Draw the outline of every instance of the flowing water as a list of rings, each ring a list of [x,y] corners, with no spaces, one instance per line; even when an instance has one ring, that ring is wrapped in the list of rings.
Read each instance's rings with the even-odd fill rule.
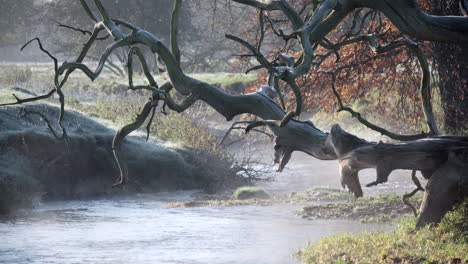
[[[178,208],[166,209],[165,205],[170,202],[190,199],[191,192],[176,192],[103,199],[46,203],[31,211],[26,211],[13,219],[0,219],[0,263],[55,263],[59,264],[76,263],[195,263],[279,264],[298,263],[291,253],[304,246],[309,241],[313,242],[322,237],[345,232],[356,233],[373,230],[389,230],[392,226],[384,225],[366,225],[355,221],[333,220],[305,220],[293,213],[301,207],[288,205],[263,207],[259,206],[242,206],[218,208],[207,207],[201,208]],[[278,192],[304,189],[310,186],[310,178],[322,178],[322,183],[334,185],[339,184],[339,178],[335,173],[327,172],[332,168],[336,171],[336,164],[329,164],[319,170],[302,167],[302,171],[291,171],[285,175],[279,175],[277,182],[264,185],[268,190]],[[311,174],[323,176],[312,177]],[[324,175],[325,171],[331,175]]]

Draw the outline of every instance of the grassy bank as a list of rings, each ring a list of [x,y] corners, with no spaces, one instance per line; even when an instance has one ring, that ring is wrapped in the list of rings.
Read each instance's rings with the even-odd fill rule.
[[[200,189],[211,192],[249,184],[249,180],[238,173],[233,167],[233,161],[206,150],[164,144],[155,141],[147,142],[139,137],[127,137],[122,146],[122,151],[127,163],[129,172],[129,183],[116,189],[112,187],[119,173],[112,151],[112,141],[115,131],[74,111],[66,111],[63,124],[67,128],[68,138],[66,142],[53,137],[41,117],[34,115],[22,116],[27,112],[40,112],[50,120],[54,120],[58,115],[59,110],[56,106],[44,105],[29,105],[3,108],[0,112],[0,120],[2,128],[0,135],[0,214],[5,214],[31,205],[35,200],[42,199],[53,200],[76,199],[115,194]],[[56,125],[52,122],[53,129],[58,130]]]
[[[106,71],[92,83],[83,73],[75,72],[69,79],[63,90],[65,96],[66,110],[75,110],[113,127],[120,127],[133,121],[151,94],[147,91],[134,91],[128,90],[128,81],[126,76],[118,77]],[[210,130],[205,121],[217,115],[215,110],[200,103],[196,103],[191,109],[181,114],[169,111],[170,115],[163,115],[158,112],[151,127],[152,136],[164,141],[176,142],[182,145],[200,149],[209,146],[216,146],[217,139],[210,135]],[[26,98],[47,93],[53,85],[53,75],[44,69],[37,69],[29,65],[16,65],[9,67],[0,64],[0,71],[4,74],[0,75],[0,103],[8,103],[15,102],[14,94],[21,98]],[[256,79],[256,74],[234,74],[221,72],[206,74],[192,74],[193,77],[217,86],[228,92],[237,94],[243,92],[243,88]],[[143,84],[148,83],[142,74],[134,74],[134,84]],[[58,105],[58,98],[55,96],[42,101],[48,103]],[[165,82],[158,74],[155,80],[160,84]],[[183,98],[174,97],[180,102]]]
[[[395,231],[386,233],[380,232],[373,232],[356,235],[345,234],[325,238],[316,243],[307,245],[295,254],[305,263],[330,263],[340,264],[363,263],[409,263],[413,264],[420,263],[434,264],[449,263],[468,263],[468,199],[444,217],[442,223],[437,226],[431,226],[416,230],[415,226],[416,218],[410,216],[399,221]]]

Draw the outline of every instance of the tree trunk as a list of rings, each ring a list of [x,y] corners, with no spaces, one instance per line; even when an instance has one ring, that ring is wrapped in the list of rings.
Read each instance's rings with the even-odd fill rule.
[[[459,45],[455,44],[435,42],[432,45],[434,60],[439,79],[438,85],[441,96],[441,100],[444,113],[444,123],[446,132],[454,134],[468,134],[468,44],[463,44]],[[448,15],[463,16],[460,10],[459,1],[437,0],[432,0],[431,3],[432,10],[435,15]]]
[[[421,214],[417,222],[417,227],[421,227],[430,223],[439,223],[446,212],[452,209],[455,204],[462,202],[464,198],[468,197],[468,152],[456,151],[450,151],[447,162],[440,167],[432,176],[428,182],[423,201],[420,208]]]

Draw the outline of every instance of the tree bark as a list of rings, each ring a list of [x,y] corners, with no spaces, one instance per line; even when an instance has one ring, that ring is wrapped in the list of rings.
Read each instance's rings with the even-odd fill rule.
[[[439,223],[446,212],[452,209],[455,204],[463,201],[468,195],[468,151],[459,151],[455,150],[449,152],[448,159],[439,169],[437,169],[429,180],[426,189],[423,201],[420,208],[421,214],[417,222],[417,228],[432,223]]]
[[[438,85],[441,97],[441,101],[444,113],[444,124],[446,132],[456,134],[468,134],[468,44],[462,44],[460,45],[448,43],[440,43],[436,42],[432,44],[432,51],[439,81]],[[432,0],[431,5],[433,13],[439,15],[452,15],[463,16],[458,1],[436,0]]]

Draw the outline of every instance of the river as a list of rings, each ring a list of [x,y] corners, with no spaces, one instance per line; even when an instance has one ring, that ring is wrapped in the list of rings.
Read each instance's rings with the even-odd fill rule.
[[[386,225],[364,224],[355,221],[333,220],[305,220],[293,213],[301,207],[291,205],[263,206],[252,206],[184,208],[165,208],[166,203],[190,199],[192,191],[87,200],[51,202],[42,204],[33,210],[24,211],[15,217],[0,220],[0,263],[55,263],[59,264],[78,263],[163,263],[178,264],[183,263],[196,264],[200,263],[215,264],[219,263],[246,264],[278,264],[299,263],[291,254],[305,245],[308,241],[313,242],[323,237],[344,232],[355,233],[374,230],[389,230],[393,227]],[[336,186],[339,182],[339,177],[331,169],[337,170],[335,162],[327,164],[315,173],[309,169],[313,164],[291,167],[300,168],[279,175],[277,181],[263,185],[271,192],[299,191],[317,182],[318,178],[327,179],[321,182]],[[390,186],[407,186],[394,181]],[[386,190],[384,185],[373,190]],[[318,175],[316,181],[310,174]]]

